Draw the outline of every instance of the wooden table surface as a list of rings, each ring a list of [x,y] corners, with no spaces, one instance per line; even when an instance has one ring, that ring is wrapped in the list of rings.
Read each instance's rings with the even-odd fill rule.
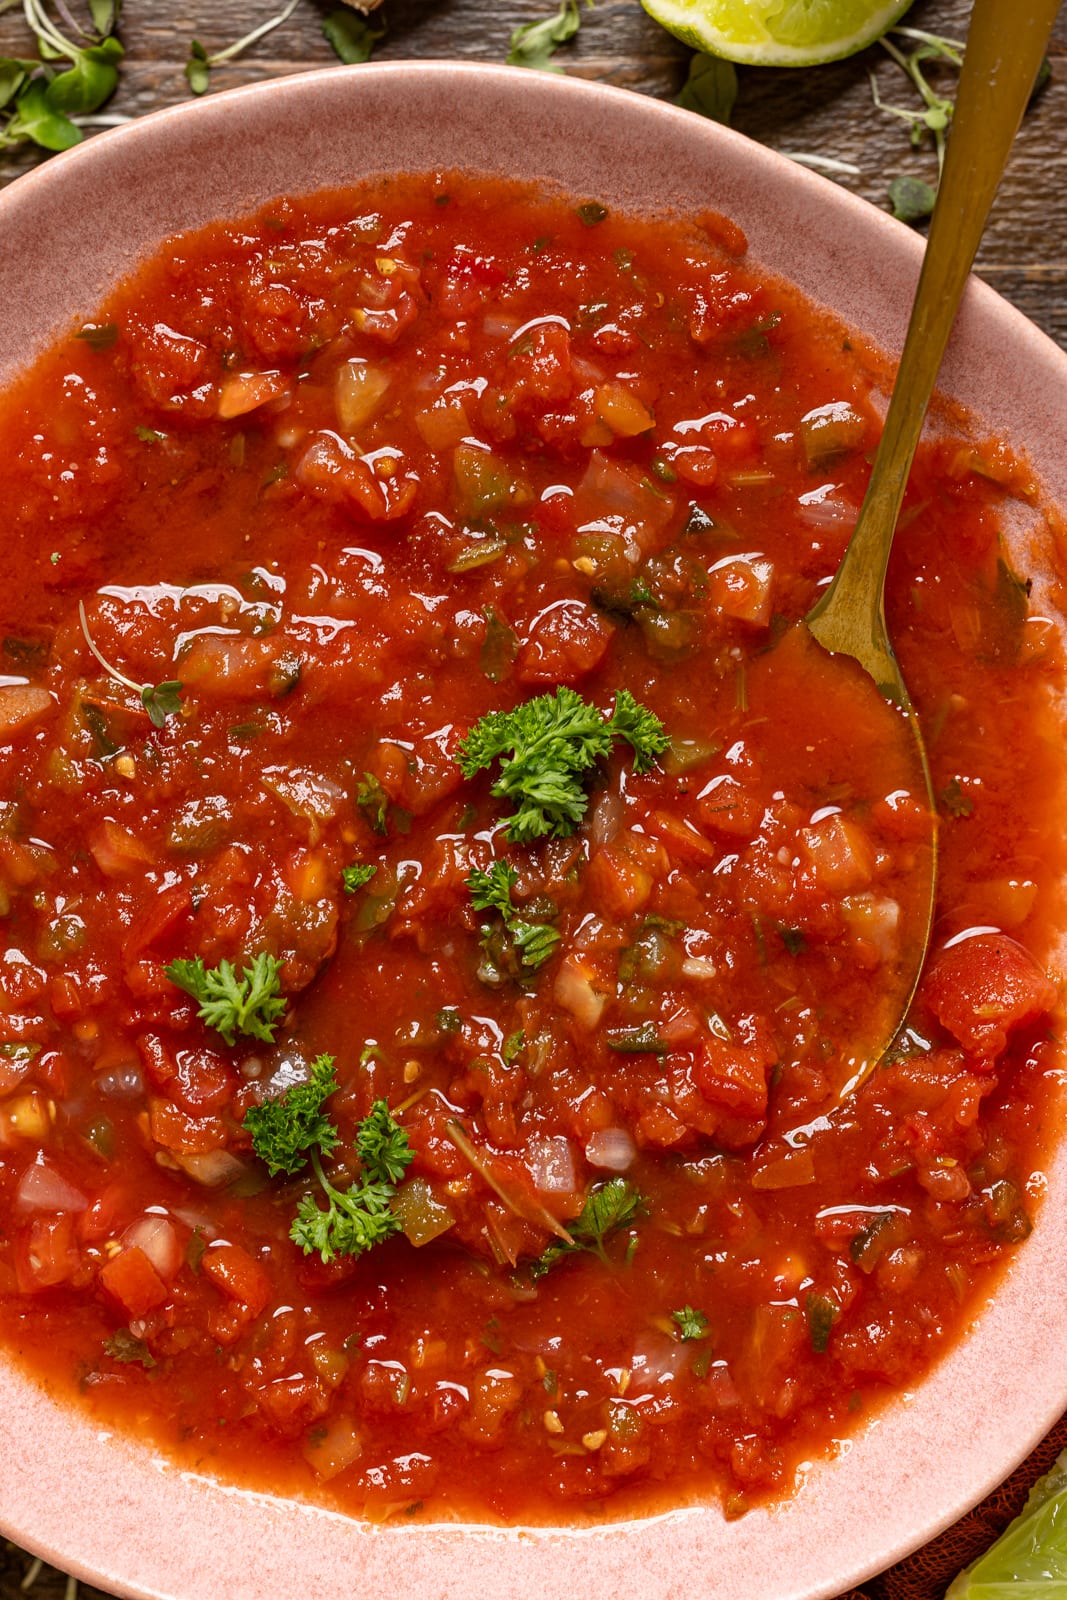
[[[908,80],[877,46],[841,64],[792,72],[742,68],[733,126],[774,149],[846,163],[858,170],[835,179],[882,207],[890,179],[902,173],[933,180],[937,164],[931,149],[912,150],[906,124],[874,108],[868,75],[874,70],[883,98],[906,106],[915,103]],[[1027,115],[978,257],[978,273],[1067,350],[1067,15],[1060,15],[1050,53],[1052,76]],[[280,10],[280,0],[126,0],[121,32],[127,54],[110,114],[133,116],[188,98],[183,68],[194,36],[211,52],[228,45]],[[513,28],[553,12],[556,0],[387,0],[379,15],[389,30],[375,50],[375,59],[452,58],[504,62]],[[637,0],[598,0],[594,10],[583,9],[580,34],[555,57],[568,73],[662,97],[678,93],[691,53],[649,19]],[[336,61],[321,26],[336,0],[301,0],[290,20],[237,60],[212,72],[211,92]],[[16,1547],[0,1543],[0,1600],[72,1600],[74,1584]],[[968,0],[916,0],[907,23],[957,41],[965,36]],[[938,1600],[951,1573],[929,1562],[930,1580],[914,1578],[906,1589],[891,1575],[864,1588],[871,1598],[909,1592],[917,1600]],[[0,56],[26,54],[30,41],[18,7],[0,15]],[[0,185],[16,180],[43,156],[23,148],[0,153]],[[980,1528],[987,1538],[1009,1513],[1013,1502],[1005,1498]],[[76,1586],[80,1600],[109,1600],[102,1592],[83,1584]],[[1030,1477],[1045,1463],[1035,1457]]]

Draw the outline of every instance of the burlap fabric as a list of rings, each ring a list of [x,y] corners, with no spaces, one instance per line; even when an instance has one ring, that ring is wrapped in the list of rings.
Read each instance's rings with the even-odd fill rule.
[[[950,1583],[960,1571],[987,1549],[1021,1510],[1031,1487],[1053,1464],[1060,1452],[1067,1448],[1067,1418],[1066,1414],[1021,1466],[973,1510],[917,1552],[857,1589],[848,1590],[839,1600],[941,1600]]]

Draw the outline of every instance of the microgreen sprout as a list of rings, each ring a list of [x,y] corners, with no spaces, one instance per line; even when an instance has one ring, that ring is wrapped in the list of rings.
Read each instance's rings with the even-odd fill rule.
[[[137,694],[154,727],[161,729],[169,716],[181,714],[182,706],[180,696],[183,685],[179,680],[169,680],[154,684],[148,683],[140,684],[115,668],[101,652],[90,634],[84,603],[79,599],[78,607],[81,629],[89,649],[111,679],[118,684]]]
[[[88,0],[90,26],[83,26],[73,17],[62,0],[56,0],[56,9],[75,39],[64,35],[42,0],[21,0],[24,17],[37,42],[37,56],[0,58],[0,151],[28,141],[50,151],[67,149],[82,139],[82,124],[123,120],[93,116],[115,91],[123,48],[114,34],[120,12],[120,0]],[[13,8],[9,0],[0,11]]]
[[[285,23],[296,9],[299,0],[289,0],[282,11],[230,45],[209,54],[200,41],[193,38],[190,47],[190,53],[185,68],[185,75],[193,95],[203,95],[209,87],[211,69],[233,60],[275,29]]]

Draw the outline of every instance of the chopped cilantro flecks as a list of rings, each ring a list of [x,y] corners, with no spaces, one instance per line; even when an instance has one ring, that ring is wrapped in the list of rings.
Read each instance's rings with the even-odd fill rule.
[[[345,867],[342,872],[342,876],[344,891],[349,894],[353,894],[368,883],[374,876],[378,869],[376,865],[357,863]]]
[[[495,911],[499,914],[521,967],[530,971],[538,969],[550,958],[560,938],[559,932],[544,922],[527,920],[521,917],[512,902],[511,891],[517,876],[510,864],[498,859],[492,863],[488,871],[472,870],[466,881],[475,910]],[[483,940],[491,934],[491,928],[483,928]]]
[[[678,1336],[683,1342],[705,1340],[708,1336],[708,1319],[705,1313],[688,1305],[671,1313],[671,1318],[678,1328]]]
[[[583,779],[598,762],[607,758],[617,737],[632,746],[635,771],[646,772],[669,742],[659,719],[624,690],[618,692],[613,713],[608,719],[570,687],[561,687],[553,694],[540,695],[508,712],[488,712],[470,731],[459,748],[458,763],[467,779],[499,760],[501,770],[490,792],[517,805],[518,809],[508,820],[508,837],[514,842],[527,842],[545,836],[563,837],[576,831],[589,805]]]
[[[144,1340],[135,1336],[128,1328],[123,1327],[118,1329],[103,1341],[104,1352],[113,1360],[122,1364],[138,1364],[148,1370],[156,1366],[156,1361]]]
[[[199,1018],[219,1032],[228,1045],[233,1046],[238,1033],[272,1043],[276,1026],[288,1003],[280,994],[280,977],[283,961],[261,952],[239,978],[232,964],[224,959],[214,969],[206,969],[202,958],[175,960],[166,967],[165,974],[172,982],[199,1002]]]
[[[580,1215],[568,1225],[571,1242],[555,1239],[531,1265],[530,1270],[534,1279],[542,1276],[567,1255],[585,1251],[595,1253],[607,1264],[605,1241],[612,1233],[629,1225],[642,1216],[646,1209],[644,1199],[636,1188],[621,1177],[616,1177],[590,1191]]]
[[[376,832],[384,835],[387,831],[387,819],[389,799],[379,780],[369,772],[365,772],[355,791],[355,803],[362,812],[369,826]]]

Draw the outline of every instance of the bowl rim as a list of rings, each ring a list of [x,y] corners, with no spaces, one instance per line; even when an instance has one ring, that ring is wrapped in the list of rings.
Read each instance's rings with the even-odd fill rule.
[[[75,1574],[135,1600],[251,1600],[298,1580],[313,1597],[359,1581],[448,1597],[508,1592],[516,1600],[569,1600],[578,1585],[626,1600],[666,1600],[704,1584],[713,1561],[717,1600],[822,1600],[880,1571],[954,1521],[1022,1460],[1067,1405],[1067,1373],[1055,1355],[1067,1318],[1067,1150],[1062,1143],[1046,1163],[1047,1191],[1035,1231],[966,1337],[911,1396],[898,1400],[843,1447],[837,1461],[814,1466],[797,1499],[727,1523],[715,1508],[692,1507],[602,1527],[505,1529],[445,1524],[373,1528],[318,1507],[219,1484],[65,1407],[0,1357],[0,1439],[19,1468],[0,1477],[0,1525],[18,1542]],[[246,142],[279,121],[289,164],[315,159],[316,142],[309,115],[359,105],[399,138],[396,106],[467,119],[466,128],[507,108],[513,121],[485,151],[496,163],[550,147],[560,128],[587,127],[590,145],[544,173],[579,194],[566,180],[578,169],[617,175],[595,191],[616,204],[657,171],[664,196],[699,178],[740,203],[720,207],[746,227],[752,258],[826,301],[847,321],[865,293],[881,296],[863,330],[890,352],[898,350],[923,243],[910,230],[862,199],[741,135],[647,96],[583,80],[488,64],[422,61],[327,67],[169,107],[88,140],[0,190],[0,301],[17,307],[15,332],[0,333],[0,383],[36,348],[20,329],[57,330],[73,319],[66,283],[38,284],[19,256],[33,238],[103,278],[84,297],[95,306],[107,281],[104,248],[80,253],[62,238],[69,206],[84,191],[114,203],[102,239],[127,223],[148,233],[180,190],[170,169],[157,166],[178,144],[193,161],[239,126]],[[1067,355],[987,286],[972,280],[946,360],[943,384],[1014,443],[1030,442],[1037,469],[1053,496],[1067,503],[1067,466],[1056,461],[1054,424],[1067,402]],[[248,181],[248,151],[228,150],[241,176],[214,178],[216,186]],[[629,130],[642,150],[613,156],[605,140]],[[862,283],[849,283],[849,262],[875,260],[878,270]],[[164,201],[131,181],[153,169]],[[188,227],[189,196],[173,230]],[[252,209],[238,197],[228,215]],[[336,151],[318,169],[336,169]]]

